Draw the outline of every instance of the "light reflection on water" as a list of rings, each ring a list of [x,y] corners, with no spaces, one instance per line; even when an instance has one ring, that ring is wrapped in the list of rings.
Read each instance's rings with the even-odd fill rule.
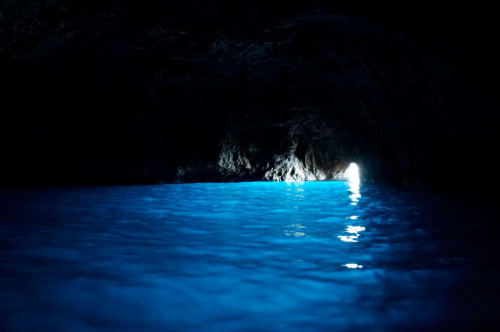
[[[360,181],[357,166],[349,172],[350,176],[348,182],[348,192],[350,193],[349,197],[351,201],[350,205],[356,206],[360,200],[361,196],[360,189]],[[348,225],[345,231],[351,234],[345,235],[339,235],[338,237],[341,241],[346,242],[358,242],[358,238],[360,237],[360,232],[366,230],[366,227],[352,225]],[[352,215],[346,218],[353,220],[358,220],[360,216],[356,215]],[[359,266],[356,264],[346,264],[342,266],[346,266],[350,268]],[[352,166],[349,167],[352,168]]]
[[[446,217],[448,207],[436,203],[437,210],[429,210],[429,198],[399,190],[345,182],[265,183],[194,184],[155,186],[12,190],[0,192],[1,273],[0,278],[0,330],[13,331],[43,330],[60,331],[118,330],[123,331],[194,330],[217,331],[318,331],[330,330],[409,331],[453,329],[494,326],[498,301],[497,271],[491,267],[494,252],[479,249],[492,238],[479,235],[477,243],[469,232],[450,232],[469,221]]]

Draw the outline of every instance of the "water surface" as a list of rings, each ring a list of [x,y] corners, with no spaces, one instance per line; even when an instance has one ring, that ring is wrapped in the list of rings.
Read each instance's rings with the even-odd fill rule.
[[[499,288],[497,229],[492,221],[497,216],[472,206],[462,199],[446,200],[426,193],[364,185],[360,189],[346,182],[179,184],[153,186],[55,188],[0,190],[0,329],[7,331],[357,331],[495,330],[498,326]]]

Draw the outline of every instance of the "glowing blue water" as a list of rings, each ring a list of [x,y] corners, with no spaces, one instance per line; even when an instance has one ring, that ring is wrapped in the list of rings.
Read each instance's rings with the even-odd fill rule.
[[[0,192],[1,273],[0,278],[0,330],[17,331],[328,331],[364,331],[465,329],[495,326],[499,290],[496,252],[487,244],[495,238],[485,237],[473,226],[477,213],[454,213],[462,203],[446,207],[425,195],[393,189],[364,186],[359,192],[344,182],[309,182],[302,184],[268,183],[195,184],[119,187],[5,190]]]

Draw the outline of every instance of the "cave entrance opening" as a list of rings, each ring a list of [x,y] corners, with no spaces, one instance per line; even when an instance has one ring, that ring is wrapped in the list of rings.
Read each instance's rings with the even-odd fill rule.
[[[359,186],[360,181],[359,168],[357,164],[355,163],[350,163],[344,173],[344,177],[351,185],[352,186]]]

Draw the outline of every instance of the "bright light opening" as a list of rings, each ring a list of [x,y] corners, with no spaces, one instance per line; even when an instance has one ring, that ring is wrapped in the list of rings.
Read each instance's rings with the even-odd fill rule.
[[[344,179],[348,180],[349,190],[352,194],[348,197],[351,199],[351,205],[357,205],[361,196],[360,191],[360,183],[359,168],[356,163],[351,163],[346,170],[343,175]]]
[[[351,163],[346,170],[344,174],[344,177],[350,182],[354,185],[359,184],[360,180],[359,173],[359,168],[356,163]]]

